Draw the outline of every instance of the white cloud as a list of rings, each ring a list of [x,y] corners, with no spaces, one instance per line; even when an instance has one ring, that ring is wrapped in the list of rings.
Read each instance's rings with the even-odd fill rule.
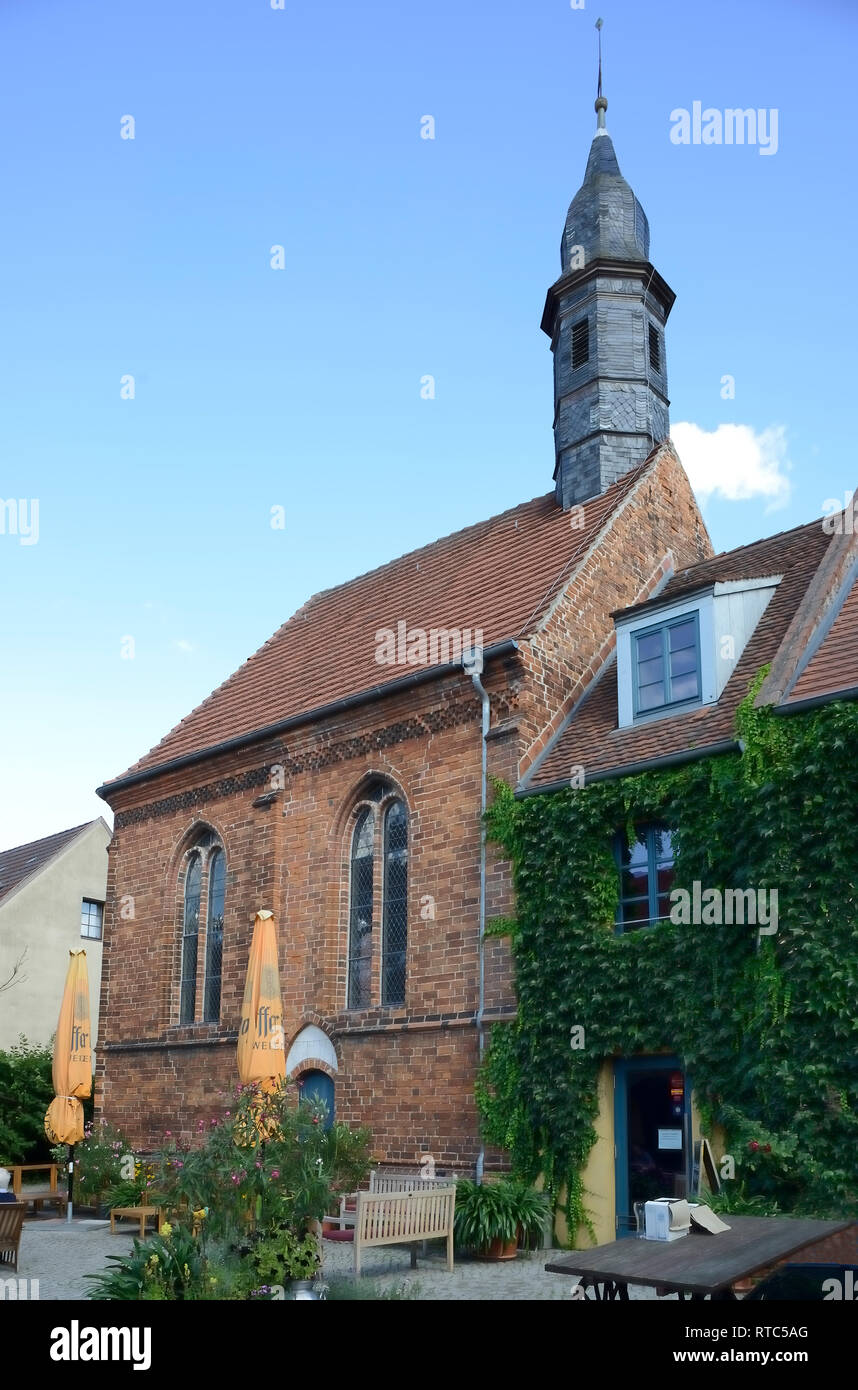
[[[733,502],[761,497],[768,498],[767,512],[786,506],[790,496],[791,484],[788,475],[792,466],[787,455],[786,431],[784,426],[773,426],[757,433],[751,426],[727,423],[719,425],[714,431],[707,431],[693,423],[679,422],[672,427],[671,436],[698,498],[704,503],[714,496]]]
[[[177,650],[184,652],[191,652],[195,650],[195,645],[185,639],[176,639],[172,644]]]

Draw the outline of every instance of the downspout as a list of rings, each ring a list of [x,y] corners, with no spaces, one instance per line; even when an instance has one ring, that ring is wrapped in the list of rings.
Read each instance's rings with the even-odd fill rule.
[[[481,649],[476,649],[463,659],[463,669],[471,678],[474,688],[481,700],[482,713],[481,730],[481,768],[479,933],[478,955],[479,959],[478,1006],[475,1021],[477,1030],[479,1061],[482,1065],[485,1047],[485,1035],[483,1021],[485,1002],[485,956],[484,952],[486,905],[486,836],[485,815],[487,803],[487,738],[490,726],[490,707],[489,696],[480,679],[483,664]],[[482,1182],[484,1169],[485,1147],[481,1140],[476,1162],[475,1178],[478,1184]]]

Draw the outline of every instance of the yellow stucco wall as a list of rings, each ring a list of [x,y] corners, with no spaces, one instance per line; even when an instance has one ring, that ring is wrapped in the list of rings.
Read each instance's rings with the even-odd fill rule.
[[[67,971],[70,950],[86,950],[91,1002],[92,1037],[97,1040],[98,1010],[103,942],[81,938],[81,904],[83,897],[105,902],[107,874],[107,847],[111,834],[104,822],[96,820],[37,875],[0,902],[0,981],[6,980],[25,946],[27,952],[18,980],[0,995],[0,1047],[7,1048],[23,1033],[31,1043],[48,1044],[55,1030]]]

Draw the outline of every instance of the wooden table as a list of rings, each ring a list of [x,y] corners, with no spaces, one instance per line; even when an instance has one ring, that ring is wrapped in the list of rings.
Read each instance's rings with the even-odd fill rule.
[[[34,1216],[43,1205],[56,1205],[62,1214],[67,1209],[68,1195],[58,1189],[58,1166],[55,1162],[44,1164],[24,1164],[10,1165],[12,1189],[18,1201],[27,1204],[32,1203]],[[24,1185],[23,1175],[44,1172],[49,1173],[49,1183]]]
[[[628,1284],[653,1287],[696,1300],[735,1298],[731,1286],[737,1281],[782,1260],[818,1240],[849,1228],[855,1222],[782,1217],[725,1216],[731,1230],[714,1234],[692,1233],[672,1242],[658,1242],[632,1237],[585,1250],[558,1256],[546,1264],[546,1271],[580,1277],[582,1287],[598,1300],[628,1299]]]
[[[158,1233],[160,1233],[164,1222],[164,1209],[160,1207],[137,1205],[139,1206],[121,1207],[113,1208],[110,1212],[111,1233],[115,1233],[115,1218],[119,1217],[138,1220],[140,1224],[140,1238],[145,1239],[145,1228],[147,1219],[151,1217],[156,1219]]]

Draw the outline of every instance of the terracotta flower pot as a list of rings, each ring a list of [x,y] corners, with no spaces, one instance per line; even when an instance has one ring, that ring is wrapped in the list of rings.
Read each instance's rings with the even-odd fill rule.
[[[499,1261],[515,1259],[517,1252],[517,1240],[515,1237],[505,1242],[502,1238],[496,1238],[485,1247],[477,1252],[477,1258],[488,1261]]]

